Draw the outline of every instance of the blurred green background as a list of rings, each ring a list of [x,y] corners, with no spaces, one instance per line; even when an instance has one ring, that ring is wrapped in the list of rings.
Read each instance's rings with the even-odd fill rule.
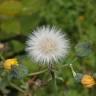
[[[26,55],[25,49],[27,36],[29,36],[32,31],[33,30],[39,26],[45,25],[49,25],[51,26],[55,25],[57,28],[61,28],[62,32],[66,33],[68,38],[69,38],[70,42],[71,49],[69,54],[67,58],[61,62],[59,62],[63,64],[67,63],[71,63],[75,57],[78,57],[78,59],[74,64],[73,66],[76,71],[76,72],[84,74],[84,73],[88,73],[95,74],[96,70],[96,1],[94,0],[0,0],[0,42],[4,44],[5,47],[0,49],[0,53],[6,58],[8,58],[15,57],[20,58],[21,62],[26,65],[29,69],[30,72],[34,72],[39,71],[41,67],[35,64],[34,62],[32,63],[30,59]],[[58,90],[58,96],[95,96],[96,92],[95,93],[96,88],[87,89],[82,85],[76,82],[77,81],[73,78],[72,73],[67,67],[65,69],[61,68],[59,64],[58,63],[57,74],[64,79],[64,82],[58,81],[57,80]],[[35,91],[35,95],[33,96],[53,96],[52,93],[52,85],[50,81],[49,84],[46,86],[41,87],[36,89]],[[48,73],[39,76],[40,80],[45,80],[49,77],[47,77]]]

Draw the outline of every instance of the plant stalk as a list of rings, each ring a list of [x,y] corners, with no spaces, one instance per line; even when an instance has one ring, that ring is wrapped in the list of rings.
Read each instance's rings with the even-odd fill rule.
[[[54,85],[54,89],[53,87],[54,91],[54,96],[58,96],[57,91],[58,91],[57,88],[56,76],[52,66],[52,64],[49,64],[48,68],[52,78],[52,82]]]

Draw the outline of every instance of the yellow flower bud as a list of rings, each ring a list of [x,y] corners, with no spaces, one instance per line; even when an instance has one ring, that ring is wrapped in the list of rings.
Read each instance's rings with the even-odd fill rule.
[[[15,66],[13,65],[18,66],[18,62],[16,58],[11,58],[13,59],[9,59],[5,60],[4,65],[4,69],[9,70],[13,69],[12,68],[12,66]]]
[[[85,17],[83,16],[79,16],[79,20],[81,21],[84,21],[85,19]]]
[[[81,80],[81,84],[82,84],[87,88],[92,88],[96,83],[94,78],[90,75],[84,75]]]

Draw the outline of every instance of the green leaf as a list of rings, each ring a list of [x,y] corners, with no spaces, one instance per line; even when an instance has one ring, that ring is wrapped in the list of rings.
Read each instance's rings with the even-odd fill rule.
[[[36,71],[41,67],[37,64],[36,64],[31,60],[27,57],[22,59],[22,63],[26,66],[29,71],[30,72],[35,72]]]
[[[27,16],[23,16],[19,18],[19,22],[20,20],[22,30],[20,31],[24,34],[28,34],[33,31],[31,30],[34,29],[40,21],[40,17],[39,19],[38,14],[34,14],[36,15]]]
[[[22,4],[18,1],[13,0],[15,1],[11,0],[12,1],[9,0],[7,1],[5,1],[0,4],[0,14],[2,15],[13,16],[21,12],[22,8]]]
[[[19,21],[16,19],[10,19],[2,21],[1,26],[2,31],[4,31],[4,32],[13,34],[16,33],[14,34],[19,34],[21,29],[21,27]]]
[[[22,5],[24,6],[22,10],[22,14],[26,14],[24,15],[30,14],[28,15],[35,13],[40,10],[45,6],[45,1],[47,0],[39,0],[41,1],[35,0],[31,0],[25,1],[27,0],[22,0]]]

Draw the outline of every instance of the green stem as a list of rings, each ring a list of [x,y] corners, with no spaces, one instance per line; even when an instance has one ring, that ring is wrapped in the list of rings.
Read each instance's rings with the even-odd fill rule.
[[[25,93],[25,91],[13,83],[11,81],[10,86],[11,86],[19,91],[23,93]]]
[[[77,61],[78,58],[76,56],[76,59],[75,57],[71,63],[72,64],[76,61]]]
[[[0,52],[0,57],[3,62],[5,59]]]
[[[44,70],[37,72],[28,74],[28,76],[32,76],[41,74],[46,72],[47,70],[48,72],[48,69],[44,69]]]
[[[60,68],[69,67],[71,65],[69,64],[65,64],[60,67]],[[76,59],[75,57],[71,63],[72,64],[77,61],[78,58],[76,56]]]
[[[55,73],[54,74],[54,79],[53,77],[54,87],[54,95],[57,96],[57,83]]]
[[[74,78],[76,75],[76,73],[73,68],[72,64],[70,64],[70,67]]]
[[[54,96],[58,96],[57,91],[57,87],[56,76],[54,70],[52,70],[53,68],[52,69],[52,64],[49,64],[48,69],[49,67],[49,71],[51,74],[52,78],[52,82],[54,85],[54,89],[53,87],[54,91]]]

